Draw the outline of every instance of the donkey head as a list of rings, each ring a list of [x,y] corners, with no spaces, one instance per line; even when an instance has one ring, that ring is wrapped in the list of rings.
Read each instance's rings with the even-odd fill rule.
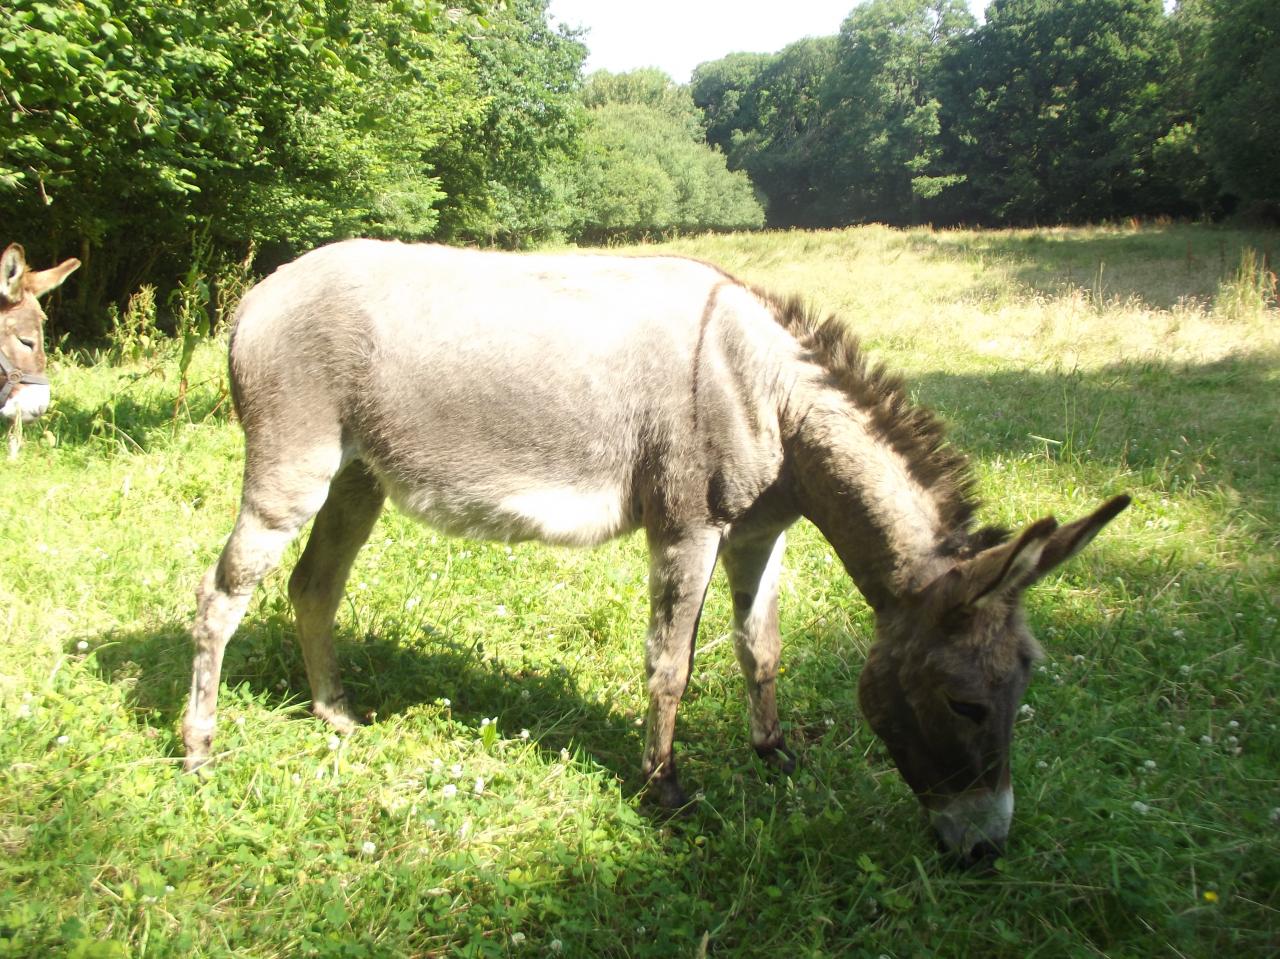
[[[58,266],[41,272],[29,272],[23,248],[17,244],[10,244],[0,257],[0,416],[10,419],[32,420],[43,414],[49,405],[50,396],[48,383],[42,375],[47,364],[42,342],[45,316],[36,299],[59,286],[80,264],[80,260],[68,259]]]
[[[1028,586],[1085,547],[1097,532],[1129,504],[1128,496],[1118,496],[1081,520],[1060,527],[1052,517],[1035,522],[1013,540],[986,549],[959,561],[898,609],[887,609],[878,617],[877,636],[859,682],[860,703],[870,725],[886,744],[900,772],[927,810],[943,846],[971,864],[1002,852],[1014,808],[1008,761],[1014,720],[1039,650],[1021,611],[1021,595]]]

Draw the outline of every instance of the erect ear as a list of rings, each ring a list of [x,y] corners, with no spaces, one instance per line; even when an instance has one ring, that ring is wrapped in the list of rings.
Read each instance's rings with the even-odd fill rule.
[[[26,271],[25,252],[19,244],[10,244],[0,256],[0,299],[10,305],[21,302],[23,289],[23,277]]]
[[[970,559],[958,564],[954,571],[959,573],[960,593],[955,598],[960,605],[980,608],[995,599],[1022,589],[1036,578],[1043,553],[1057,529],[1057,521],[1051,517],[1046,517],[1030,525],[1016,538],[1007,543],[986,549]]]
[[[1033,579],[1038,579],[1085,548],[1098,532],[1130,504],[1132,498],[1122,494],[1109,500],[1091,514],[1083,518],[1059,527],[1049,539],[1041,553]]]
[[[26,289],[38,298],[61,285],[70,274],[80,267],[81,263],[78,259],[72,258],[50,269],[34,273],[27,272],[24,282]]]

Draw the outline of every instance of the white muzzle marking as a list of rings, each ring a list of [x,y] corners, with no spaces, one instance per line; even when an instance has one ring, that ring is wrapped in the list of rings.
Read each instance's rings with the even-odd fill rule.
[[[930,812],[932,825],[949,850],[967,855],[980,841],[1002,845],[1007,838],[1012,818],[1014,803],[1012,789],[1007,788],[998,792],[978,791],[961,794],[943,809]]]
[[[49,386],[44,384],[18,384],[0,410],[0,416],[11,420],[19,417],[22,422],[31,422],[45,413],[50,405],[51,392]]]

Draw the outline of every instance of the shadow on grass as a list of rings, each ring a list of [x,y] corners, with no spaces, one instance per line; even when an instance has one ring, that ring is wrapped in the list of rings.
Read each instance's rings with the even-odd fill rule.
[[[1188,297],[1206,301],[1213,299],[1221,283],[1237,270],[1244,247],[1254,248],[1265,262],[1274,263],[1280,248],[1280,232],[1263,230],[1248,230],[1172,224],[1129,229],[1070,228],[1020,231],[993,231],[977,233],[910,232],[910,244],[916,252],[926,256],[980,258],[1000,262],[1015,281],[1025,287],[1050,296],[1079,287],[1107,300],[1138,301],[1153,309],[1171,310]]]
[[[1199,364],[1142,362],[1118,364],[1092,371],[1080,370],[1033,374],[1015,370],[963,375],[940,372],[914,376],[910,384],[920,400],[937,409],[952,427],[952,442],[976,459],[1041,453],[1051,460],[1098,464],[1119,474],[1132,471],[1149,473],[1142,481],[1167,484],[1172,490],[1198,484],[1228,486],[1276,515],[1276,476],[1280,474],[1280,437],[1274,428],[1280,417],[1280,356],[1262,353]]]
[[[642,731],[601,704],[583,696],[567,668],[545,669],[505,664],[433,630],[420,640],[406,642],[395,636],[367,635],[354,639],[339,629],[335,643],[346,689],[358,713],[376,722],[402,713],[418,705],[448,699],[453,719],[477,727],[485,717],[500,716],[505,733],[525,728],[541,750],[557,756],[562,748],[578,747],[617,774],[634,792],[641,789],[638,770],[643,738]],[[172,623],[154,630],[114,633],[95,638],[97,666],[105,682],[129,684],[131,702],[141,723],[174,735],[174,749],[182,750],[174,732],[187,706],[192,658],[191,643],[185,623]],[[320,726],[309,710],[311,695],[301,654],[296,644],[292,616],[276,612],[255,616],[251,611],[227,647],[222,677],[227,688],[241,687],[270,708],[296,708],[298,718]]]

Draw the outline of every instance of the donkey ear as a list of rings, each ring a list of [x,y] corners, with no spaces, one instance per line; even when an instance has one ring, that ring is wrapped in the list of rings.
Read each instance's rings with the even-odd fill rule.
[[[15,243],[8,246],[0,257],[0,300],[11,305],[21,301],[23,293],[23,277],[26,271],[25,252],[22,246]]]
[[[1109,500],[1093,513],[1081,519],[1059,527],[1049,539],[1040,555],[1033,578],[1037,579],[1080,552],[1091,542],[1098,532],[1130,504],[1131,498],[1127,495],[1119,495]]]
[[[27,290],[37,297],[42,296],[61,285],[70,274],[80,267],[81,263],[78,259],[72,258],[50,269],[34,273],[27,273],[24,284]]]
[[[993,600],[1024,588],[1036,578],[1043,554],[1058,528],[1057,521],[1050,516],[1029,525],[1015,540],[985,550],[957,567],[963,585],[959,603],[974,608],[980,608]]]

